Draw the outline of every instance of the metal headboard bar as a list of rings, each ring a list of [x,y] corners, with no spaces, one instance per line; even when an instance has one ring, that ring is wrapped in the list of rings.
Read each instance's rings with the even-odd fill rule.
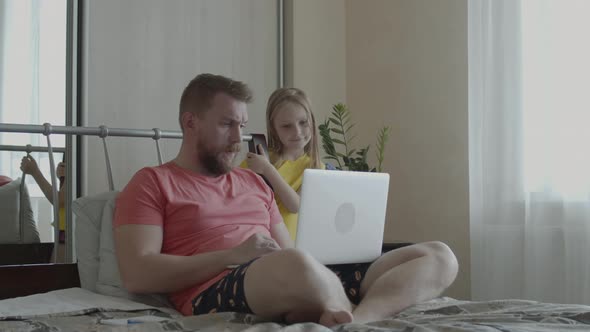
[[[58,126],[51,126],[49,134],[64,134],[88,136],[98,136],[105,135],[105,127],[106,129],[106,136],[123,137],[146,137],[155,139],[156,137],[161,138],[174,138],[178,139],[182,138],[182,131],[159,130],[158,134],[154,129],[141,129],[119,128],[110,128],[105,126],[95,127]],[[4,123],[0,123],[0,132],[27,133],[35,133],[44,134],[46,130],[46,126],[42,125],[31,125]],[[253,136],[246,134],[242,136],[242,141],[251,141]]]
[[[67,134],[74,135],[97,136],[132,137],[146,137],[153,138],[155,134],[153,129],[140,129],[118,128],[110,128],[105,126],[95,127],[56,126],[51,126],[48,134]],[[33,133],[46,134],[46,127],[43,125],[28,125],[18,124],[0,123],[0,132]],[[160,138],[182,138],[182,132],[178,131],[160,131]]]
[[[59,235],[60,231],[59,226],[59,200],[56,170],[56,166],[55,164],[53,150],[50,138],[50,134],[46,129],[45,137],[46,135],[50,165],[51,182],[52,190],[52,205],[54,216],[54,223],[57,225],[54,228],[54,245],[53,258],[55,263],[59,262],[58,261],[58,253]],[[46,128],[51,128],[50,124],[46,124]]]
[[[5,151],[26,152],[48,152],[48,147],[36,146],[26,146],[6,145],[0,145],[0,151]],[[62,147],[53,147],[53,151],[56,152],[65,153],[66,149]]]
[[[148,129],[112,128],[102,125],[98,127],[53,126],[47,123],[43,125],[32,125],[18,124],[0,123],[0,132],[25,133],[37,133],[46,135],[48,137],[52,134],[60,134],[84,136],[97,136],[102,138],[107,172],[107,177],[109,185],[109,190],[114,190],[114,184],[111,165],[106,141],[106,137],[145,137],[155,139],[157,155],[159,164],[162,164],[162,155],[160,149],[159,140],[162,138],[169,138],[178,139],[182,138],[182,131],[165,131],[158,128]],[[252,135],[242,135],[242,141],[252,141]]]

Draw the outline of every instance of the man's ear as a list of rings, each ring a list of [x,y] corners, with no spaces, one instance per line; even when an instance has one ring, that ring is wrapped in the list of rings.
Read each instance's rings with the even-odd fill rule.
[[[194,129],[196,126],[196,122],[198,121],[198,117],[193,114],[194,113],[188,112],[184,112],[181,116],[181,120],[182,128],[185,129]]]

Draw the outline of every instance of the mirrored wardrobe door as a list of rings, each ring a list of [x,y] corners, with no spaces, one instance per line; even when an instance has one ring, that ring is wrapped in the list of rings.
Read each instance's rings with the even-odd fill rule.
[[[72,173],[69,166],[74,163],[71,140],[63,135],[50,135],[19,133],[0,133],[0,194],[4,199],[0,200],[0,264],[22,264],[73,261],[71,250],[71,236],[67,236],[66,220],[71,218],[66,206],[67,197],[71,197]],[[41,1],[0,0],[0,60],[0,123],[40,125],[46,123],[56,126],[71,125],[74,118],[72,114],[73,58],[72,33],[74,1],[61,0]],[[50,157],[48,150],[48,138],[54,150],[54,166],[57,176],[55,185],[58,199],[54,201]],[[53,202],[58,204],[58,216],[53,215]],[[59,243],[54,251],[54,241]]]

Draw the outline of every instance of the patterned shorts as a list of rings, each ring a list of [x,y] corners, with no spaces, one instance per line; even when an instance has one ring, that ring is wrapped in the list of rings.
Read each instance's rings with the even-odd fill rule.
[[[244,288],[244,280],[246,272],[251,263],[257,259],[255,259],[233,269],[231,272],[205,290],[192,300],[193,311],[193,315],[221,312],[228,312],[253,313],[246,300]],[[348,299],[355,305],[360,302],[360,286],[371,263],[359,263],[357,264],[349,264],[327,265],[326,267],[333,271],[340,279]]]
[[[367,271],[371,264],[372,263],[358,263],[354,264],[345,264],[327,265],[326,267],[333,271],[338,277],[341,281],[347,296],[351,303],[358,305],[361,299],[360,296],[360,289],[361,283],[365,276]]]

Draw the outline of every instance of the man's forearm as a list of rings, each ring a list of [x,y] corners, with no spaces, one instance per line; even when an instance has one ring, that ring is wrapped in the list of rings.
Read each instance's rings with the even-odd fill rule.
[[[132,259],[119,258],[119,266],[123,282],[125,286],[130,292],[141,293],[167,293],[180,290],[207,281],[225,270],[229,264],[233,264],[230,250],[214,251],[193,256],[179,256],[164,254],[150,254]]]

